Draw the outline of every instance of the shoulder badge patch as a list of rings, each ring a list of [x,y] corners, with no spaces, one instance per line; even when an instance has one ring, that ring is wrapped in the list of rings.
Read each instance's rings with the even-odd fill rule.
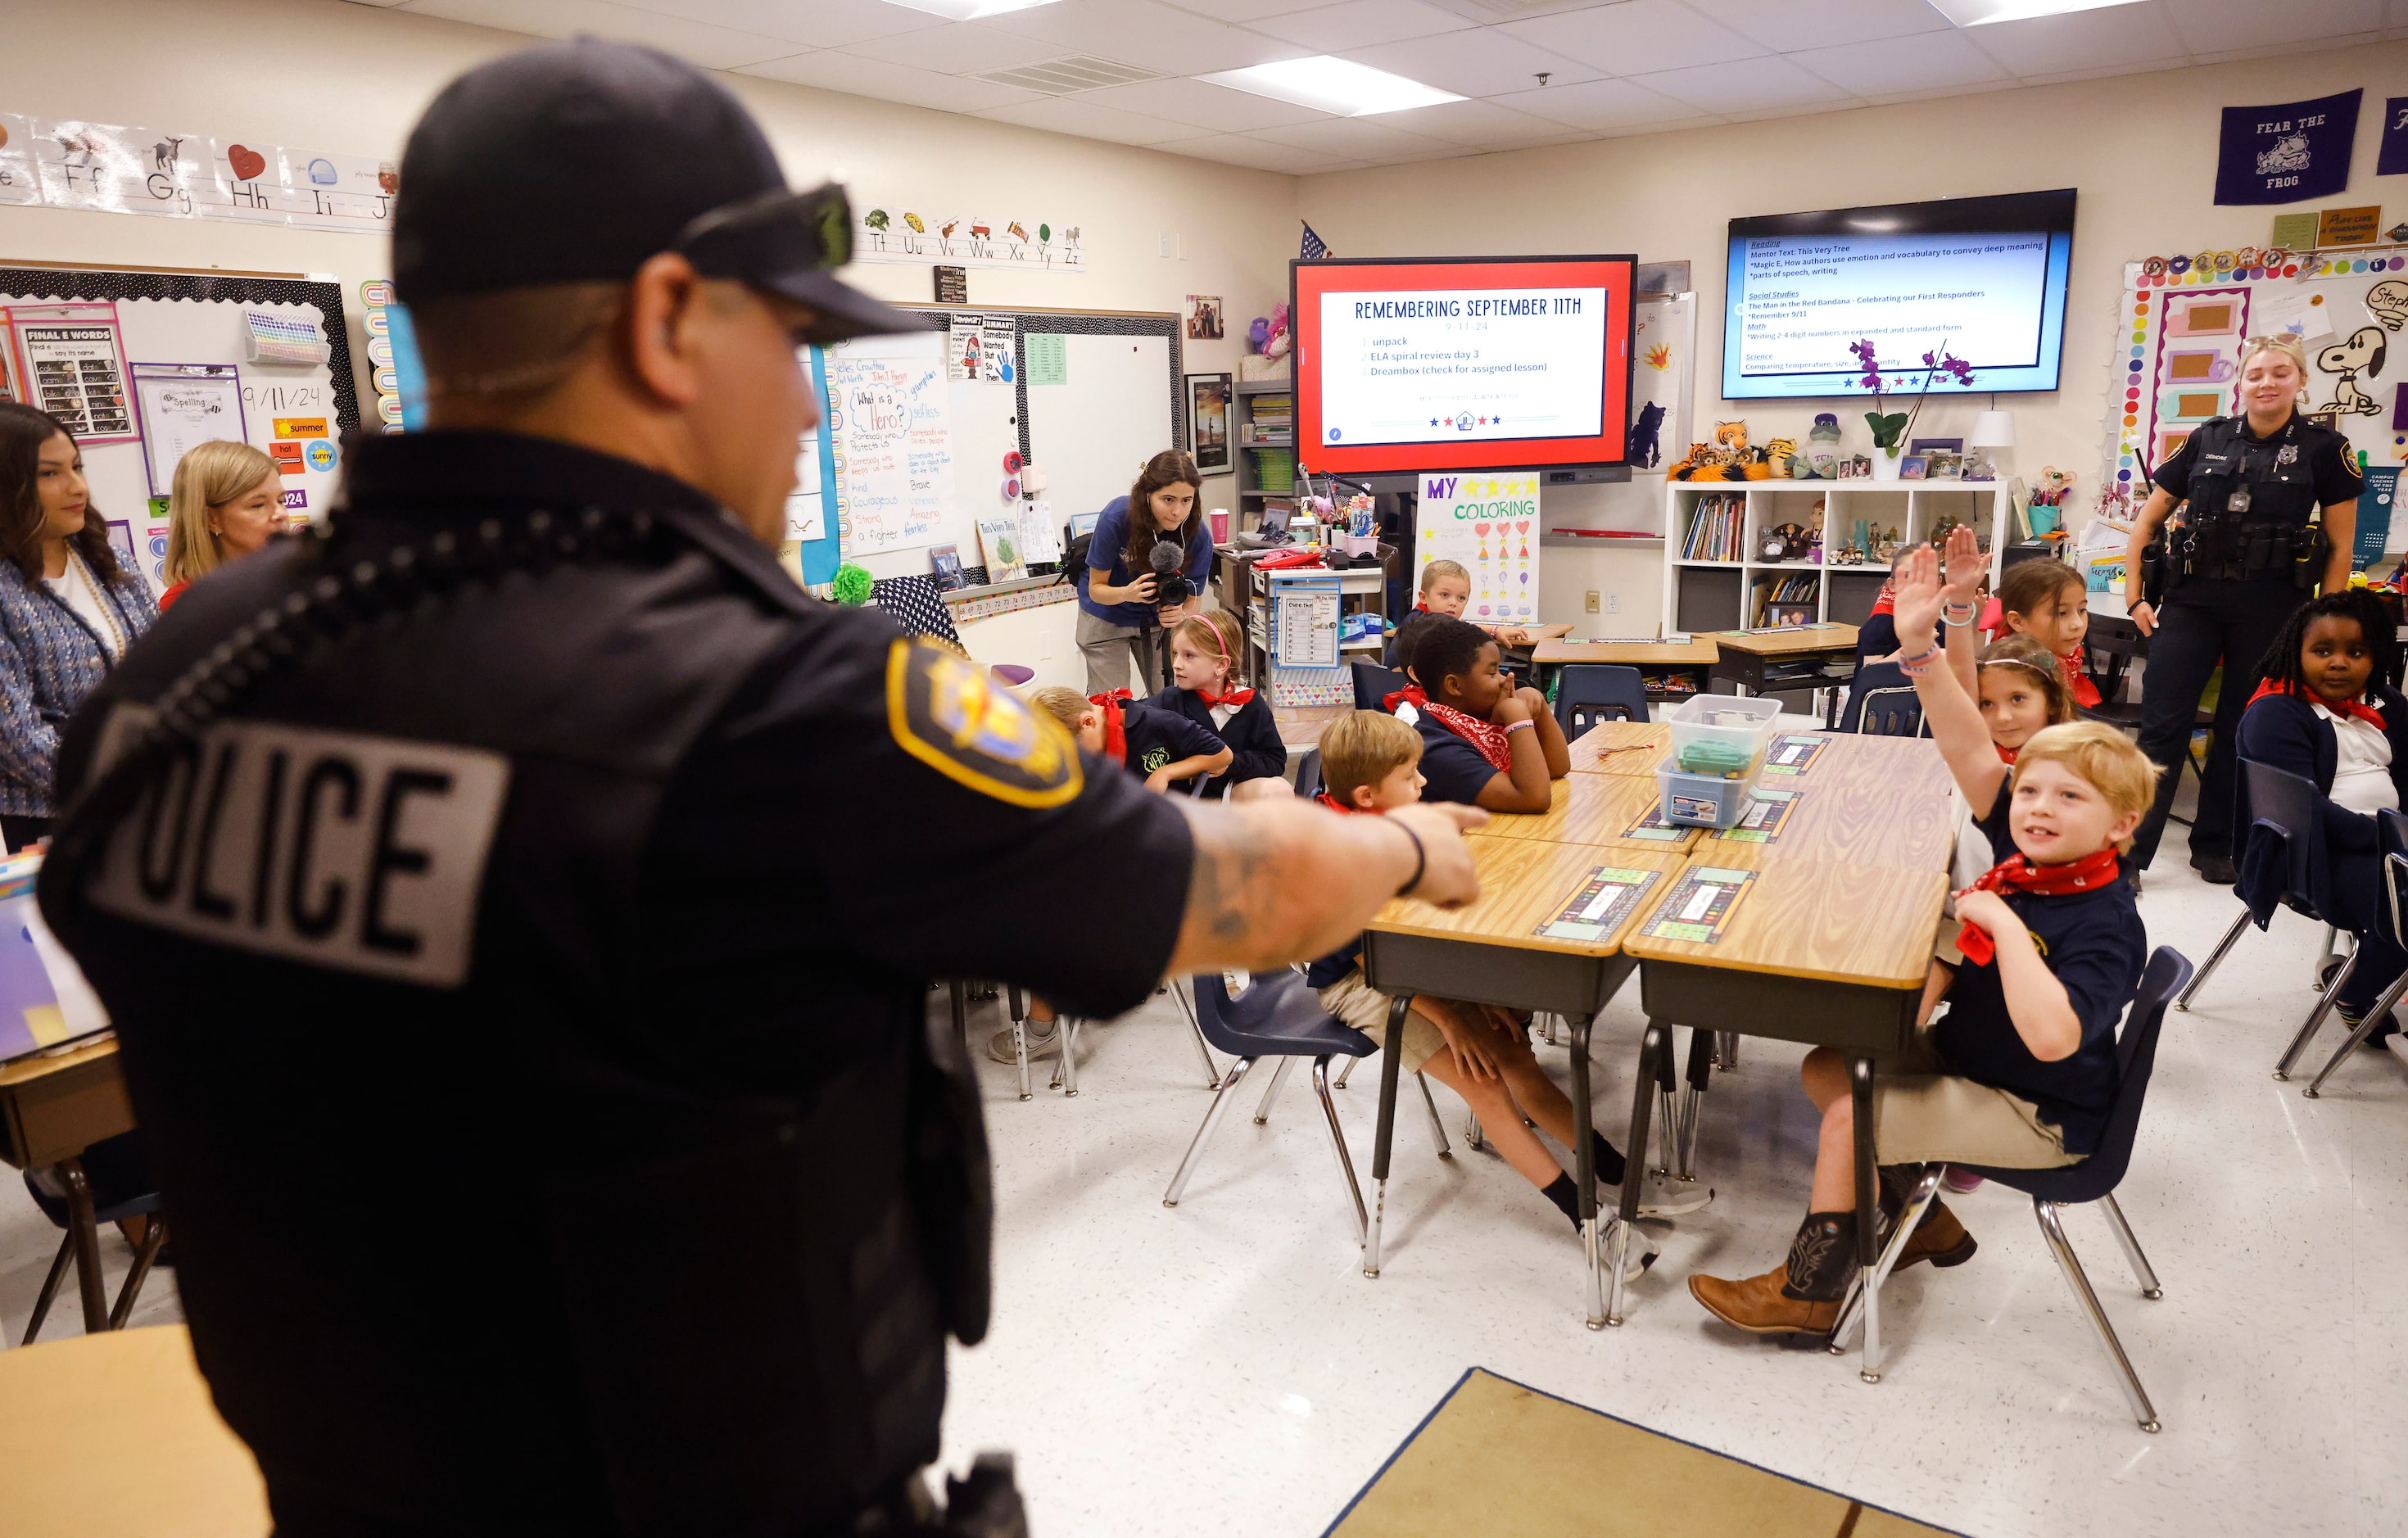
[[[1082,774],[1075,744],[1059,723],[1034,711],[1018,697],[992,683],[984,668],[930,643],[898,640],[892,645],[885,681],[890,730],[904,751],[963,785],[1014,806],[1051,808],[1072,800],[1082,789]]]

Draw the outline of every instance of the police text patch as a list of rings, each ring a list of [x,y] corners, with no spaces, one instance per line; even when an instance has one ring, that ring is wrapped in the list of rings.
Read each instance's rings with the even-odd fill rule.
[[[92,892],[97,907],[194,938],[339,970],[437,987],[458,986],[467,975],[481,877],[507,790],[509,766],[504,755],[460,746],[258,722],[221,722],[153,782],[110,836]],[[148,707],[122,703],[104,728],[95,764],[113,763],[131,731],[150,718]]]
[[[1045,809],[1070,801],[1080,793],[1083,779],[1075,745],[1059,723],[1030,709],[1025,701],[991,682],[984,668],[938,646],[899,640],[893,644],[887,668],[887,698],[890,730],[903,750],[965,786],[1016,806]]]

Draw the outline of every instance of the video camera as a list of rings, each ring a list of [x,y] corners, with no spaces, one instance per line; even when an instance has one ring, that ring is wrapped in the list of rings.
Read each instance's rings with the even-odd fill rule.
[[[1158,535],[1149,553],[1149,561],[1155,582],[1153,603],[1157,609],[1174,607],[1183,603],[1193,595],[1193,588],[1184,573],[1186,551],[1183,543],[1175,536]]]

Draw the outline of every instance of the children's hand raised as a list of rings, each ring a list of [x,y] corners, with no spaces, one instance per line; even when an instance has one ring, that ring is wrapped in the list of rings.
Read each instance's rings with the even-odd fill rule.
[[[1945,579],[1944,602],[1959,609],[1978,602],[1980,582],[1986,571],[1986,562],[1980,550],[1978,538],[1971,525],[1959,525],[1949,534],[1944,553]]]
[[[1903,651],[1914,655],[1928,650],[1944,599],[1938,553],[1926,544],[1908,553],[1893,577],[1895,620]]]

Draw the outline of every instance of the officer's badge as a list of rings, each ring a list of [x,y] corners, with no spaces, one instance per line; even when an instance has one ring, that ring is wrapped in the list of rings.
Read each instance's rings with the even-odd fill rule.
[[[1031,710],[1024,700],[993,683],[984,668],[932,644],[897,640],[892,647],[886,674],[890,730],[903,750],[960,783],[1013,805],[1038,809],[1071,801],[1082,790],[1082,777],[1075,743],[1058,722]]]

